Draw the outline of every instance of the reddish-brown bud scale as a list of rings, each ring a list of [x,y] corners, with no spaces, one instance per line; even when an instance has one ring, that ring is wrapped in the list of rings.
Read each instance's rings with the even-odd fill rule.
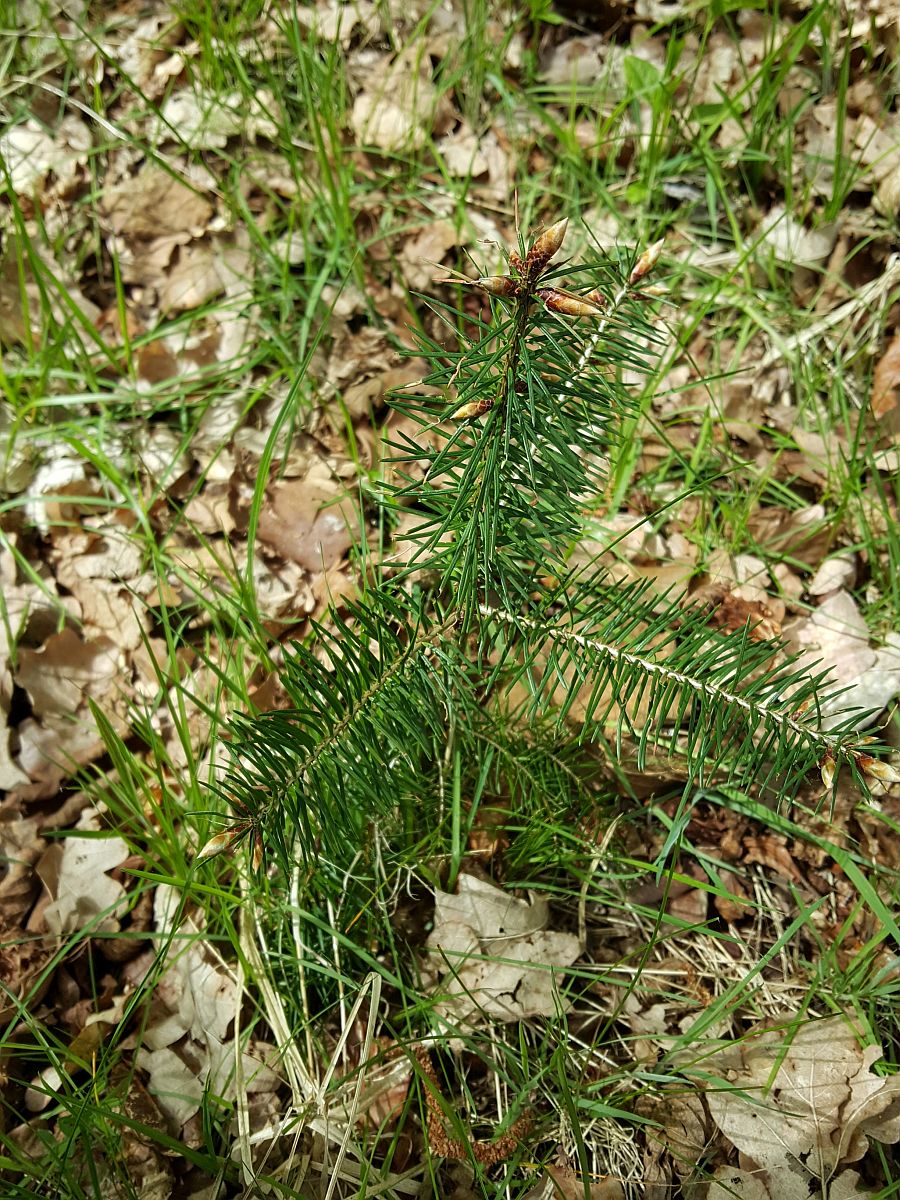
[[[569,219],[564,218],[551,226],[536,239],[528,253],[524,265],[524,269],[527,274],[540,272],[546,266],[559,249],[564,239]]]
[[[567,316],[578,317],[598,317],[603,315],[602,310],[596,303],[559,289],[550,288],[538,289],[536,294],[544,303],[548,310]]]
[[[451,414],[451,419],[456,420],[462,420],[482,416],[491,410],[494,405],[494,399],[483,399],[478,401],[467,402],[461,406]]]
[[[504,297],[510,297],[515,294],[517,286],[513,279],[506,275],[483,277],[475,281],[475,285],[492,295]]]
[[[639,258],[628,279],[629,285],[636,283],[650,272],[658,262],[665,240],[661,239],[646,248]]]
[[[820,764],[820,770],[823,783],[825,787],[830,789],[833,785],[836,769],[836,763],[833,751],[830,747],[826,752]]]

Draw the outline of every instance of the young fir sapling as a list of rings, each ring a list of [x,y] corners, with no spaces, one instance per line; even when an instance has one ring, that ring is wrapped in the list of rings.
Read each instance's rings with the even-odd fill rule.
[[[444,831],[442,766],[450,744],[482,784],[523,797],[546,787],[579,787],[571,762],[586,745],[601,744],[613,762],[628,750],[642,771],[652,751],[682,761],[686,796],[719,772],[743,789],[754,787],[790,797],[818,764],[827,788],[845,763],[859,779],[892,777],[891,767],[861,750],[850,717],[841,727],[824,730],[816,719],[824,680],[800,674],[779,646],[747,628],[728,634],[711,627],[706,613],[641,585],[612,582],[601,567],[572,566],[587,514],[599,505],[605,466],[638,409],[622,375],[651,371],[660,337],[652,322],[652,302],[665,290],[645,285],[663,250],[659,240],[637,254],[594,254],[582,266],[552,265],[567,233],[562,219],[508,257],[507,272],[462,283],[485,294],[491,311],[478,317],[439,302],[433,306],[456,338],[453,349],[423,335],[419,350],[431,367],[423,382],[452,400],[404,394],[391,402],[420,432],[398,437],[394,465],[400,479],[384,489],[387,509],[416,513],[407,567],[313,629],[314,642],[289,648],[282,677],[292,708],[236,720],[230,745],[233,765],[221,788],[236,818],[200,850],[201,860],[249,838],[256,869],[268,847],[287,871],[298,857],[320,870],[340,870],[375,838],[397,853],[433,833],[460,841],[459,823]]]

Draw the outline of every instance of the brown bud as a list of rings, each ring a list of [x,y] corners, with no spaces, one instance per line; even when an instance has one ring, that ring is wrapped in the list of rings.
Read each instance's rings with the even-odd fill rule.
[[[628,284],[634,284],[644,277],[651,271],[658,261],[664,244],[664,239],[660,239],[646,248],[639,258],[628,279]]]
[[[456,420],[462,420],[481,416],[490,411],[493,407],[494,403],[493,399],[483,399],[483,400],[467,402],[461,406],[451,414],[451,419]]]
[[[229,848],[236,839],[246,831],[246,826],[240,825],[223,831],[213,836],[197,853],[194,862],[200,862],[212,858]]]
[[[585,294],[582,298],[583,299],[601,307],[606,307],[608,303],[607,298],[600,290],[595,288]]]
[[[507,275],[483,277],[475,281],[475,285],[492,295],[507,297],[514,295],[517,286],[515,281]]]
[[[509,264],[514,270],[520,273],[522,272],[524,265],[523,261],[519,254],[514,250],[509,253]]]
[[[857,765],[863,774],[884,783],[892,784],[900,782],[900,772],[891,764],[862,753],[858,753],[854,756]]]
[[[566,217],[552,225],[537,238],[529,251],[524,265],[526,272],[542,270],[559,249],[564,239],[568,222]]]
[[[573,317],[597,317],[603,315],[602,310],[597,303],[556,288],[544,288],[537,291],[537,295],[550,311]]]
[[[264,858],[264,850],[262,837],[259,831],[255,829],[253,838],[252,869],[256,872],[260,871]]]
[[[836,768],[836,764],[833,749],[829,747],[820,763],[820,770],[823,783],[829,790],[833,786]]]

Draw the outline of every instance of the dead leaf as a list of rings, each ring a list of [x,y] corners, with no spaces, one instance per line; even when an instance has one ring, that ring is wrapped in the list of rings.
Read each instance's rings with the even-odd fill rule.
[[[841,695],[822,705],[822,728],[832,728],[845,720],[849,710],[860,709],[854,727],[860,729],[868,726],[900,690],[900,632],[891,632],[882,647],[875,649],[870,646],[868,629],[855,601],[848,592],[841,590],[828,597],[806,621],[797,621],[785,632],[801,652],[797,668],[812,673],[824,669],[829,671],[832,684],[846,689]]]
[[[350,118],[351,127],[358,140],[389,152],[421,146],[430,135],[444,133],[453,120],[453,110],[446,96],[435,89],[428,66],[422,62],[416,45],[412,44],[391,62],[379,57],[366,79],[364,88],[355,100]]]
[[[765,866],[777,876],[800,885],[804,882],[802,874],[797,867],[788,851],[786,838],[776,835],[765,834],[757,836],[747,834],[743,840],[744,852],[743,860],[745,864],[758,863]]]
[[[434,1010],[460,1024],[474,1025],[489,1017],[506,1022],[555,1014],[561,1004],[555,984],[557,969],[572,965],[581,953],[580,940],[572,934],[547,931],[548,908],[545,901],[535,897],[531,903],[517,899],[493,885],[464,874],[459,877],[457,894],[435,892],[435,926],[427,941],[431,967],[443,976],[434,988],[441,997]]]
[[[356,34],[360,29],[366,40],[377,36],[380,28],[378,9],[372,0],[355,0],[351,7],[342,0],[320,0],[315,6],[298,9],[296,19],[317,37],[327,42],[338,42],[345,51],[349,48]]]
[[[317,461],[312,464],[306,477],[276,484],[271,490],[267,501],[260,514],[258,537],[285,558],[313,572],[332,567],[342,558],[353,542],[350,531],[354,508],[344,497],[347,491],[323,462]]]
[[[435,272],[450,249],[459,244],[459,234],[449,220],[437,220],[425,225],[413,236],[409,236],[404,241],[398,257],[404,269],[404,277],[408,287],[414,290],[424,291],[433,283]]]
[[[810,1200],[810,1176],[790,1171],[780,1171],[774,1176],[766,1172],[725,1166],[721,1166],[716,1171],[705,1200]],[[835,1177],[829,1177],[827,1193],[829,1200],[850,1200],[854,1197],[871,1196],[870,1192],[859,1188],[860,1177],[856,1171],[846,1171]],[[824,1195],[816,1189],[813,1195]]]
[[[333,392],[340,392],[345,407],[352,420],[369,419],[372,409],[381,405],[387,392],[415,382],[422,377],[424,364],[421,360],[404,358],[390,341],[385,331],[369,327],[354,333],[347,325],[342,325],[337,332],[330,351],[325,376],[328,386],[324,391],[326,401]],[[414,268],[421,271],[421,262]]]
[[[48,638],[41,650],[25,648],[20,651],[17,671],[15,675],[16,682],[27,691],[35,716],[58,714],[70,717],[79,709],[87,696],[96,696],[105,691],[120,674],[119,654],[113,643],[105,640],[94,642],[85,641],[73,630],[69,628]]]
[[[762,246],[767,247],[778,261],[796,266],[816,266],[826,262],[836,237],[836,228],[832,225],[822,226],[814,230],[808,229],[780,204],[772,208],[763,221],[759,232]]]
[[[707,1085],[706,1103],[718,1128],[747,1159],[777,1182],[777,1189],[759,1192],[734,1173],[740,1196],[809,1197],[812,1184],[825,1181],[843,1164],[859,1162],[867,1151],[870,1138],[890,1144],[900,1141],[900,1078],[878,1076],[870,1069],[883,1055],[879,1045],[860,1046],[862,1031],[851,1019],[840,1016],[806,1023],[793,1030],[768,1030],[737,1041],[704,1062],[704,1071],[722,1072],[724,1083]],[[850,1177],[839,1194],[854,1195],[846,1189],[855,1181]],[[731,1185],[731,1172],[718,1177]]]
[[[30,192],[52,171],[64,186],[74,178],[78,168],[86,163],[91,144],[91,131],[80,117],[70,114],[63,118],[53,135],[49,134],[35,119],[8,129],[0,138],[0,156],[5,162],[13,191],[20,195]]]
[[[552,1197],[562,1200],[624,1200],[625,1192],[621,1182],[613,1178],[591,1180],[585,1189],[585,1182],[579,1173],[568,1166],[555,1166],[546,1167],[546,1175],[552,1181],[553,1189]]]
[[[655,1123],[647,1126],[648,1141],[668,1151],[677,1174],[683,1183],[695,1175],[698,1162],[707,1150],[710,1140],[710,1121],[700,1093],[685,1092],[684,1094],[664,1093],[658,1096],[646,1095],[639,1100],[638,1111]]]
[[[223,149],[232,137],[240,136],[253,142],[260,136],[276,142],[280,133],[272,114],[279,114],[279,107],[272,93],[263,88],[248,100],[247,96],[238,92],[228,93],[200,88],[175,92],[164,103],[155,131],[158,141],[170,142],[174,140],[193,149]]]
[[[44,910],[44,920],[47,928],[56,935],[76,932],[91,924],[99,931],[118,930],[117,913],[126,894],[122,883],[109,877],[108,872],[119,866],[129,857],[130,849],[121,837],[104,836],[70,837],[51,845],[37,864],[36,870],[52,900]],[[101,828],[96,810],[89,809],[84,812],[75,828],[96,836]],[[99,923],[94,920],[101,912],[107,913]]]
[[[810,596],[826,596],[830,593],[853,586],[856,579],[856,558],[853,553],[832,556],[821,563],[806,589]]]
[[[5,245],[0,264],[0,343],[31,342],[40,344],[46,324],[46,308],[60,327],[72,322],[74,307],[86,325],[95,325],[101,310],[85,296],[68,269],[64,268],[49,251],[36,240],[29,239],[28,244],[14,232],[7,231],[4,238]],[[52,287],[46,286],[49,279],[55,281]],[[60,294],[65,294],[66,304],[60,300]]]
[[[188,917],[179,925],[179,937],[165,970],[154,989],[150,1011],[135,1060],[149,1075],[149,1090],[165,1114],[181,1128],[197,1111],[206,1088],[231,1101],[236,1095],[234,1023],[240,996],[235,978],[202,935],[193,918]],[[275,1089],[280,1081],[267,1062],[260,1043],[252,1043],[243,1054],[244,1088],[248,1094]],[[155,927],[160,934],[170,930],[178,912],[178,892],[167,884],[159,886],[154,901]]]
[[[466,925],[480,938],[486,940],[530,935],[545,928],[549,917],[549,908],[545,900],[534,894],[526,901],[516,898],[489,882],[467,874],[459,876],[456,893],[435,892],[435,931],[444,924],[452,922]]]
[[[812,566],[818,565],[829,548],[834,536],[833,521],[827,517],[824,505],[816,504],[797,510],[792,510],[778,506],[761,506],[752,511],[748,519],[748,529],[758,543],[760,548],[772,557],[779,556],[792,557]]]
[[[900,386],[900,331],[897,331],[884,351],[874,370],[870,405],[873,416],[880,418],[893,410],[897,405]]]
[[[155,165],[147,164],[133,177],[105,190],[100,201],[100,207],[108,219],[113,232],[135,239],[171,238],[175,233],[199,234],[203,232],[213,213],[213,206],[199,191]]]

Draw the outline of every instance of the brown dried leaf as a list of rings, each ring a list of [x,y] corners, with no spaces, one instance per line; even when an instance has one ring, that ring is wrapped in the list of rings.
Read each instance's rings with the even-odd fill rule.
[[[27,691],[35,716],[56,714],[72,716],[86,698],[107,691],[120,672],[119,655],[113,643],[103,639],[96,642],[85,641],[73,630],[68,628],[48,638],[41,650],[24,649],[20,650],[16,682]]]
[[[765,866],[778,876],[799,884],[803,884],[803,877],[788,851],[786,838],[776,835],[763,835],[759,836],[747,835],[744,839],[744,864],[758,863]]]
[[[900,632],[889,633],[883,646],[877,649],[870,646],[868,628],[855,600],[848,592],[841,590],[829,596],[807,620],[794,623],[788,634],[802,653],[797,668],[809,671],[829,669],[834,684],[847,689],[839,697],[823,705],[823,728],[832,728],[844,718],[839,715],[855,708],[871,711],[874,715],[866,719],[861,713],[855,728],[864,728],[900,691]]]
[[[333,567],[350,547],[354,507],[346,497],[346,489],[323,462],[314,462],[305,478],[285,481],[274,485],[260,514],[258,529],[259,538],[283,557],[313,572]]]
[[[51,902],[44,910],[44,922],[50,931],[58,935],[78,931],[89,925],[100,930],[118,930],[116,910],[126,895],[122,884],[106,874],[126,861],[130,852],[126,842],[116,836],[74,837],[50,845],[35,869],[50,894]],[[96,811],[86,809],[75,828],[95,834],[100,828]],[[106,912],[105,916],[98,922],[97,915]]]
[[[198,234],[203,232],[213,213],[212,204],[196,190],[156,166],[148,164],[143,167],[136,176],[106,189],[101,198],[100,205],[115,233],[141,239],[170,238],[176,233]]]
[[[350,124],[358,140],[389,152],[421,146],[431,133],[443,133],[451,125],[454,113],[445,95],[439,95],[433,84],[430,71],[422,60],[416,45],[412,44],[390,63],[380,58],[366,81],[364,90],[357,96],[350,117]]]
[[[440,264],[449,250],[459,244],[460,236],[453,224],[446,219],[439,219],[424,226],[404,241],[398,256],[403,268],[403,275],[408,287],[414,290],[425,290],[432,284],[435,266]]]
[[[5,161],[13,191],[20,195],[30,192],[52,172],[65,185],[73,180],[79,168],[86,163],[91,144],[91,132],[80,116],[71,114],[63,118],[52,137],[35,119],[10,128],[0,138],[0,156]]]
[[[711,1082],[705,1094],[708,1108],[719,1129],[757,1170],[753,1172],[763,1191],[741,1177],[741,1172],[722,1171],[716,1176],[743,1196],[789,1200],[808,1196],[813,1185],[831,1176],[842,1164],[858,1162],[867,1151],[869,1138],[888,1143],[900,1142],[900,1078],[876,1076],[870,1068],[883,1056],[879,1045],[860,1046],[861,1030],[849,1018],[837,1017],[807,1023],[792,1031],[768,1030],[731,1044],[705,1063],[705,1070],[720,1071],[729,1080],[723,1088]],[[853,1173],[848,1174],[837,1194],[852,1196]],[[711,1195],[735,1194],[718,1190]]]
[[[171,141],[175,139],[174,129],[180,142],[196,149],[220,149],[225,147],[230,138],[239,136],[252,143],[259,135],[276,142],[280,132],[271,114],[278,114],[278,106],[271,92],[262,89],[249,99],[243,94],[193,88],[179,91],[169,96],[162,107],[161,114],[152,135],[159,141]]]
[[[900,384],[900,331],[898,331],[886,348],[874,370],[870,405],[872,414],[879,419],[897,407]]]
[[[435,1011],[458,1022],[472,1025],[485,1018],[512,1021],[556,1013],[560,1002],[554,984],[554,969],[570,966],[581,954],[581,944],[575,935],[545,930],[549,912],[545,901],[534,897],[531,903],[516,898],[487,882],[464,874],[459,877],[456,894],[435,891],[435,926],[426,943],[433,967],[444,975],[435,990],[442,996]]]
[[[190,916],[178,928],[185,940],[183,951],[172,957],[154,990],[153,999],[137,1060],[139,1066],[149,1072],[149,1090],[165,1114],[180,1127],[197,1112],[206,1086],[225,1098],[234,1099],[237,1087],[233,1025],[240,997],[234,976],[202,935]],[[278,1077],[268,1065],[262,1044],[252,1043],[243,1056],[244,1087],[248,1093],[270,1091],[279,1085]],[[177,917],[179,896],[176,889],[163,885],[158,888],[154,903],[155,927],[160,934],[169,930]]]
[[[786,1169],[774,1175],[756,1170],[722,1166],[717,1170],[705,1200],[810,1200],[810,1177]],[[855,1197],[871,1196],[870,1191],[859,1189],[860,1177],[856,1171],[846,1171],[837,1176],[828,1178],[828,1200],[851,1200]],[[823,1194],[818,1189],[812,1194]]]
[[[546,1173],[554,1187],[553,1196],[563,1200],[624,1200],[625,1194],[622,1182],[610,1177],[590,1181],[586,1190],[580,1174],[568,1166],[547,1166]]]
[[[26,242],[9,231],[5,236],[5,247],[0,263],[0,343],[9,344],[31,340],[41,343],[46,320],[45,310],[48,305],[55,320],[61,325],[72,318],[72,307],[79,311],[86,324],[95,324],[100,315],[100,309],[84,295],[69,271],[60,264],[48,250],[36,241]],[[59,286],[48,290],[45,279],[54,279]],[[40,269],[34,270],[35,257],[40,261]],[[60,298],[64,293],[66,300],[65,305]]]

